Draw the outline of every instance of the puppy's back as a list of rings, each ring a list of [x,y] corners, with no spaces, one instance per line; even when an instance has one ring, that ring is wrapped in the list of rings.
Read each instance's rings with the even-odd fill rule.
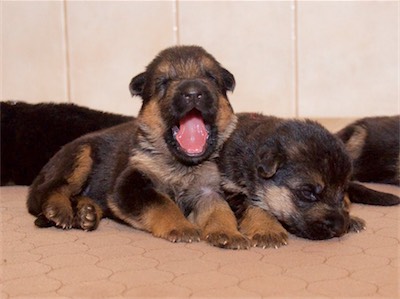
[[[345,143],[347,150],[353,161],[354,173],[352,179],[365,182],[373,182],[394,184],[399,185],[400,182],[399,171],[400,135],[400,116],[393,116],[389,117],[372,117],[360,119],[337,132],[337,136]]]

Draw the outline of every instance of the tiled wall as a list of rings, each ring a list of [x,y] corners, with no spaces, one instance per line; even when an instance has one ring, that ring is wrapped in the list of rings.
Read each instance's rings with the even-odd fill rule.
[[[1,1],[2,55],[1,100],[16,99],[32,102],[50,101],[75,103],[107,111],[135,115],[140,105],[140,100],[129,96],[128,85],[131,78],[143,70],[146,64],[163,48],[177,43],[202,45],[236,76],[237,88],[231,96],[232,104],[236,111],[257,111],[281,116],[348,117],[399,113],[399,1],[393,1],[212,1],[177,1],[58,1],[40,2]]]

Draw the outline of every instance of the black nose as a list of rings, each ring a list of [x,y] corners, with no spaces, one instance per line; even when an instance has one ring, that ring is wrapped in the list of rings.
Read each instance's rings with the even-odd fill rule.
[[[325,219],[324,224],[327,229],[332,232],[333,236],[338,237],[346,233],[347,232],[348,224],[348,215],[336,214],[331,214]]]
[[[203,97],[203,93],[200,91],[193,89],[195,90],[189,90],[182,94],[185,100],[190,101],[196,100],[197,99],[201,99]]]
[[[202,99],[204,95],[204,88],[202,85],[195,81],[189,81],[181,85],[180,90],[181,98],[187,102],[194,102]]]

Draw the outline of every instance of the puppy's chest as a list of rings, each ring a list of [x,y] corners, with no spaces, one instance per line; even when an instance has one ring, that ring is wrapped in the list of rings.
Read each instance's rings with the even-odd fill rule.
[[[184,206],[195,201],[199,198],[206,196],[211,192],[219,192],[220,188],[220,176],[216,164],[210,161],[207,161],[195,166],[187,166],[163,157],[151,156],[139,153],[132,157],[130,161],[131,166],[139,170],[148,176],[152,181],[158,191],[167,195],[180,205]]]

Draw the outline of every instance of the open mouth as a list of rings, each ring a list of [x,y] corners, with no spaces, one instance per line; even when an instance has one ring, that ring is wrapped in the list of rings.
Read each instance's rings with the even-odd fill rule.
[[[186,155],[191,156],[199,156],[203,154],[206,150],[207,146],[207,141],[209,137],[209,126],[205,124],[204,120],[200,112],[196,109],[192,109],[179,121],[179,125],[173,127],[172,129],[174,137],[181,149]]]

